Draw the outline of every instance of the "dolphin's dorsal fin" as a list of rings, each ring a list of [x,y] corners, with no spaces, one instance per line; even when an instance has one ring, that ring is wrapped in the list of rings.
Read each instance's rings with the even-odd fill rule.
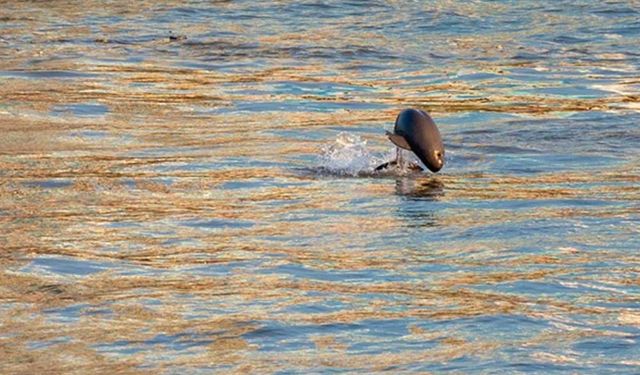
[[[411,149],[408,143],[404,137],[400,135],[394,134],[387,131],[386,134],[391,142],[396,145],[396,146],[404,149],[409,150]]]

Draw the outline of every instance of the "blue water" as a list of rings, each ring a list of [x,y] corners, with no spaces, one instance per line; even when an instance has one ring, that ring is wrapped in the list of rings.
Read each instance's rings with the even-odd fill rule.
[[[640,112],[640,11],[630,2],[559,1],[429,2],[169,2],[162,3],[4,3],[0,23],[0,223],[0,373],[376,373],[458,372],[463,373],[640,373]],[[385,136],[399,111],[410,106],[430,112],[443,135],[447,162],[439,174],[398,171],[375,173],[372,168],[396,155]]]

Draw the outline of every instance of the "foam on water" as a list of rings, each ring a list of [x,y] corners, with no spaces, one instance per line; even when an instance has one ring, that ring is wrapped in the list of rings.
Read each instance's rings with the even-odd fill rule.
[[[367,145],[367,141],[358,135],[352,134],[345,132],[341,132],[336,137],[335,141],[324,145],[321,149],[321,153],[318,160],[318,168],[322,171],[330,174],[352,176],[361,176],[386,174],[401,175],[405,175],[411,172],[411,169],[407,167],[413,163],[419,163],[418,159],[410,152],[401,150],[403,160],[405,160],[404,164],[400,166],[395,165],[378,172],[374,169],[384,163],[392,161],[396,158],[396,147],[389,148],[387,152],[380,153],[372,152]]]
[[[391,159],[392,155],[387,158],[373,155],[367,146],[367,141],[356,135],[344,132],[340,132],[336,137],[334,142],[322,146],[318,162],[318,166],[321,170],[332,174],[356,176],[360,174],[372,173],[377,166]]]

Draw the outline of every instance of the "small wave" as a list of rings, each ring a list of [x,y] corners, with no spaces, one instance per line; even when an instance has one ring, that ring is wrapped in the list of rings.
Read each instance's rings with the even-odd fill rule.
[[[394,147],[383,153],[377,153],[370,151],[367,145],[367,141],[356,135],[345,132],[341,132],[337,136],[334,142],[324,145],[321,149],[321,153],[318,159],[318,167],[321,172],[338,175],[349,176],[396,175],[405,175],[414,171],[410,166],[419,163],[418,160],[412,153],[401,150],[403,159],[405,162],[402,166],[393,165],[380,171],[375,170],[380,165],[396,160],[396,148]]]

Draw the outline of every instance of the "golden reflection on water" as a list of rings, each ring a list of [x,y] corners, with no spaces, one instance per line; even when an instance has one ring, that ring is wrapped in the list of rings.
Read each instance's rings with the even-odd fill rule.
[[[242,73],[180,68],[151,55],[142,63],[106,63],[95,56],[110,53],[95,46],[111,42],[84,25],[39,32],[50,16],[72,21],[85,17],[85,11],[54,1],[46,9],[34,4],[9,7],[7,20],[20,20],[24,28],[4,28],[4,39],[32,34],[35,41],[16,52],[1,44],[1,71],[68,71],[87,75],[73,80],[13,76],[0,84],[0,301],[0,371],[6,373],[139,373],[224,366],[238,373],[328,367],[376,371],[423,362],[448,362],[465,357],[488,359],[507,346],[536,346],[548,348],[535,354],[540,362],[569,363],[585,359],[557,353],[583,337],[613,337],[617,330],[569,328],[573,315],[587,316],[590,322],[640,326],[636,311],[596,306],[588,301],[602,296],[525,295],[485,287],[522,281],[557,283],[564,276],[586,273],[593,262],[607,262],[613,254],[605,249],[586,252],[570,246],[541,254],[507,254],[512,248],[529,243],[527,238],[440,242],[425,251],[414,244],[399,249],[395,244],[367,245],[367,239],[396,235],[412,225],[449,230],[459,234],[501,224],[542,220],[637,219],[640,175],[637,159],[605,171],[555,171],[530,176],[446,171],[437,177],[369,179],[360,184],[283,167],[261,167],[244,160],[287,162],[299,155],[316,155],[323,140],[293,139],[275,131],[331,129],[335,124],[348,128],[391,123],[399,108],[411,106],[433,108],[436,114],[485,111],[552,117],[556,111],[614,111],[637,106],[639,98],[623,91],[601,98],[519,95],[460,81],[411,88],[392,75],[364,78],[355,72],[336,75],[315,60],[292,67],[265,67]],[[402,349],[382,353],[350,352],[353,338],[349,332],[310,335],[314,348],[284,352],[264,351],[247,337],[264,334],[265,322],[275,321],[292,326],[358,324],[371,320],[441,321],[512,314],[551,322],[554,326],[521,341],[484,337],[471,338],[451,331],[410,324],[402,343],[431,342],[430,349]],[[584,207],[535,204],[527,210],[460,208],[453,211],[410,213],[396,212],[390,199],[426,200],[443,203],[517,201],[530,202],[584,200],[625,203]],[[627,286],[638,287],[638,257],[616,251],[617,265],[609,279],[598,279],[613,290],[612,303],[637,302],[637,297],[620,292]],[[293,277],[277,270],[292,265],[319,271],[384,271],[405,275],[409,280],[348,281]],[[300,100],[321,104],[365,103],[379,107],[318,112],[302,110],[252,112],[232,111],[234,103],[293,102]],[[270,92],[276,82],[346,84],[373,90],[329,96]],[[295,46],[313,41],[324,45],[341,37],[341,32],[330,28],[301,33],[284,32],[259,38],[266,46]],[[81,265],[98,264],[87,273],[65,274],[31,266],[35,260],[73,260]],[[472,47],[494,57],[505,53],[494,41],[480,37],[456,39],[455,49]],[[109,109],[105,116],[74,116],[73,111],[55,108],[78,103],[97,103]],[[375,215],[353,213],[351,200],[364,197],[386,203]],[[291,309],[299,305],[324,305],[329,298],[350,307],[310,314]],[[136,3],[106,6],[104,14],[136,14],[150,4]],[[571,239],[596,248],[606,246],[610,238],[598,233]],[[408,264],[449,266],[456,270],[428,277]],[[68,38],[91,38],[92,43],[50,46]],[[383,34],[373,32],[365,36],[378,46],[388,42]],[[639,236],[638,225],[621,229],[620,235]],[[623,56],[605,55],[615,66],[625,67]],[[362,36],[347,35],[340,43],[361,43]],[[165,39],[149,42],[152,48],[171,44]],[[492,69],[504,73],[513,65],[506,63]],[[335,212],[332,218],[313,219],[322,212]],[[54,58],[74,52],[86,58]],[[223,271],[207,274],[206,266],[220,267]],[[153,339],[176,335],[169,344]],[[197,343],[181,351],[172,345]],[[31,68],[23,68],[34,58],[41,60]],[[589,275],[576,280],[590,286]],[[113,58],[124,52],[115,48]]]
[[[233,196],[216,189],[226,182],[270,178],[311,179],[278,169],[207,170],[200,172],[162,173],[149,170],[156,164],[191,163],[212,154],[141,158],[117,156],[122,150],[108,151],[105,146],[65,139],[59,143],[50,139],[26,154],[5,153],[1,162],[7,178],[0,187],[1,220],[4,234],[1,279],[3,307],[2,354],[7,371],[75,371],[138,372],[135,367],[152,362],[155,369],[194,368],[227,362],[236,371],[275,371],[283,366],[304,369],[318,365],[375,370],[422,361],[449,361],[465,356],[488,357],[505,343],[494,341],[468,341],[449,332],[412,332],[405,340],[433,341],[433,349],[379,355],[347,354],[348,336],[315,336],[316,350],[309,354],[299,353],[294,360],[286,353],[264,354],[241,336],[260,329],[262,320],[321,325],[358,322],[369,319],[427,319],[433,321],[495,314],[524,314],[552,320],[570,314],[609,315],[609,310],[577,306],[551,297],[543,300],[474,290],[469,287],[523,280],[540,280],[572,272],[609,254],[595,252],[516,257],[509,260],[514,271],[453,273],[427,285],[397,282],[368,284],[292,280],[275,275],[256,275],[237,266],[226,276],[189,275],[189,267],[267,259],[271,268],[281,264],[306,264],[321,269],[358,270],[402,270],[407,260],[395,257],[395,251],[359,249],[332,251],[330,243],[326,248],[285,247],[257,239],[263,236],[317,236],[327,233],[347,238],[353,233],[394,233],[405,225],[397,217],[337,216],[333,222],[274,222],[270,219],[306,210],[339,210],[360,193],[331,194],[338,186],[265,187]],[[603,196],[631,202],[631,206],[612,210],[545,207],[517,213],[509,210],[438,216],[435,225],[471,230],[475,225],[541,218],[619,217],[637,212],[638,189],[616,189],[612,183],[640,181],[637,168],[627,167],[601,174],[598,187],[586,190],[576,183],[592,181],[589,173],[550,174],[527,177],[445,175],[412,191],[420,199],[441,188],[447,192],[434,198],[450,202],[462,199],[489,200],[589,199]],[[61,256],[105,262],[122,262],[149,270],[150,275],[128,276],[108,270],[82,278],[67,278],[56,275],[19,272],[20,267],[41,256]],[[177,357],[159,344],[134,355],[111,357],[100,354],[92,347],[125,340],[133,347],[160,334],[174,335],[188,333],[197,339],[200,333],[206,346]],[[443,262],[439,255],[478,251],[480,257],[447,257],[453,265],[491,264],[490,258],[502,250],[499,242],[482,245],[444,247],[428,255],[416,254],[422,262]],[[338,312],[309,314],[286,312],[291,305],[323,303],[322,298],[309,296],[311,292],[329,293],[356,307]],[[248,228],[225,228],[210,233],[167,223],[197,218],[241,220],[256,224]],[[43,312],[80,305],[81,318],[63,322],[50,321]],[[62,177],[72,180],[68,186],[50,189],[21,183]],[[394,185],[384,181],[363,191],[366,195],[381,196],[394,194]],[[551,334],[535,338],[538,344],[559,346],[577,339]],[[218,308],[236,313],[194,315],[191,306],[209,306],[213,300]],[[363,298],[370,294],[403,297],[401,309],[393,301]],[[131,221],[142,227],[119,229],[104,224]],[[188,240],[171,246],[162,245],[168,237]],[[638,325],[629,312],[619,318],[626,324]],[[28,347],[32,342],[55,342],[50,346],[34,349]],[[168,186],[155,179],[170,175],[176,182]],[[565,358],[551,358],[542,353],[544,361],[570,361]],[[282,202],[276,206],[262,207],[260,202]],[[151,299],[162,300],[162,305],[147,305]],[[123,178],[133,179],[134,187],[124,184]],[[160,234],[169,227],[175,232],[168,236]],[[609,334],[594,330],[589,336]],[[267,310],[255,301],[272,305]],[[99,156],[89,156],[95,146]],[[39,129],[26,134],[44,134]],[[638,264],[631,255],[628,264]],[[153,273],[165,269],[169,274]],[[546,306],[542,312],[534,306]]]

